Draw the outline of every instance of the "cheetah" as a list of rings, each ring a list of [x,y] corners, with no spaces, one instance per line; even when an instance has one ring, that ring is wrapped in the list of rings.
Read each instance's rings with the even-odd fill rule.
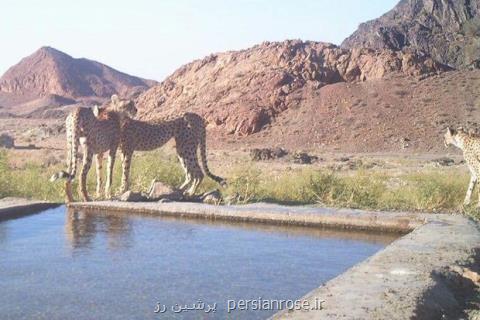
[[[80,142],[83,148],[83,158],[79,188],[80,197],[85,201],[90,201],[86,186],[86,179],[93,157],[95,154],[97,177],[97,185],[96,187],[97,197],[100,197],[102,182],[102,177],[101,172],[104,153],[108,151],[108,158],[107,179],[105,187],[105,196],[110,199],[111,195],[112,173],[116,154],[120,141],[121,132],[120,132],[123,119],[135,116],[137,111],[132,101],[119,99],[118,95],[113,95],[109,104],[108,111],[99,112],[98,107],[93,110],[91,108],[81,107],[77,108],[68,115],[66,120],[67,146],[68,153],[67,160],[68,172],[61,171],[53,175],[50,180],[54,181],[61,178],[67,179],[65,186],[66,190],[67,202],[73,201],[71,189],[71,182],[75,177],[77,168],[78,148]]]
[[[134,151],[144,151],[153,150],[159,148],[173,138],[175,139],[177,155],[186,175],[184,183],[179,187],[180,191],[187,195],[193,195],[204,177],[206,175],[224,187],[226,186],[226,180],[211,173],[207,165],[206,150],[206,133],[205,122],[203,118],[197,114],[193,113],[184,113],[183,115],[170,120],[154,121],[149,122],[132,119],[129,119],[122,124],[121,133],[120,149],[122,156],[122,173],[121,192],[126,192],[129,188],[129,179],[131,162]],[[197,155],[198,149],[200,149],[200,160],[202,167],[200,167]]]
[[[471,195],[480,175],[480,136],[467,133],[463,128],[459,128],[456,130],[448,128],[444,136],[444,142],[446,147],[452,144],[463,151],[463,156],[469,168],[471,176],[470,180],[464,201],[465,206],[469,205],[471,201]],[[479,201],[476,207],[480,207],[480,189],[479,192]]]
[[[177,130],[175,137],[177,155],[186,175],[185,181],[179,188],[183,193],[190,186],[189,190],[187,192],[188,195],[193,195],[203,179],[204,173],[225,188],[227,184],[225,179],[212,174],[208,168],[206,154],[206,127],[204,119],[197,114],[188,112],[183,114],[183,118],[185,122],[182,130]],[[200,161],[202,168],[199,165],[197,154],[197,149],[200,149]]]

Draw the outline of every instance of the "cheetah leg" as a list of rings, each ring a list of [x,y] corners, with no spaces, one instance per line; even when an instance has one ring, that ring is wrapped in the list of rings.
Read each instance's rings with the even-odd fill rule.
[[[185,179],[183,183],[179,188],[180,192],[184,192],[188,186],[191,182],[192,179],[191,176],[188,171],[184,160],[181,156],[178,156],[178,158],[183,169],[185,173]]]
[[[85,148],[83,158],[83,162],[81,171],[80,186],[79,184],[80,193],[80,197],[85,201],[90,201],[90,199],[88,195],[86,183],[87,177],[87,175],[92,163],[93,154],[87,149],[89,148]]]
[[[188,158],[186,154],[185,145],[181,140],[179,135],[179,137],[176,137],[176,146],[177,156],[185,174],[185,179],[181,186],[179,188],[180,191],[184,194],[188,187],[192,182],[192,176],[190,171],[189,168]]]
[[[478,202],[476,207],[477,207],[478,210],[480,207],[480,190],[478,190]]]
[[[198,187],[202,181],[204,176],[204,175],[196,159],[188,160],[188,157],[186,165],[188,169],[189,173],[189,174],[193,176],[193,182],[187,192],[187,195],[192,196],[194,195]]]
[[[204,177],[198,176],[193,179],[193,182],[191,186],[187,192],[187,195],[192,196],[195,194],[196,190],[202,181]]]
[[[198,180],[197,178],[194,178],[192,183],[190,187],[186,193],[189,196],[193,196],[198,186],[199,185]]]
[[[121,193],[127,192],[126,191],[130,189],[129,180],[130,170],[132,157],[133,153],[129,152],[123,153],[122,151],[122,174],[121,189]]]
[[[465,198],[464,203],[465,206],[469,205],[471,200],[471,195],[474,188],[476,184],[477,180],[477,176],[473,174],[472,173],[470,181],[466,194]]]
[[[96,196],[97,198],[101,198],[101,191],[103,183],[102,173],[103,161],[103,154],[101,153],[95,155],[96,169]]]
[[[111,193],[112,177],[116,154],[116,150],[110,150],[109,152],[107,168],[107,179],[105,187],[105,197],[110,200],[112,196]]]
[[[179,188],[179,189],[182,193],[186,193],[185,192],[190,185],[192,184],[194,179],[193,179],[191,174],[190,173],[186,173],[186,178],[184,182]]]

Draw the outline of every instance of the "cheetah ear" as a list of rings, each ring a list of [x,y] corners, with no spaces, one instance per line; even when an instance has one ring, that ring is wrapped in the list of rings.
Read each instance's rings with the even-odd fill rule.
[[[98,117],[100,113],[99,106],[97,105],[96,104],[93,108],[93,112],[96,117]]]
[[[119,98],[118,95],[115,94],[111,96],[111,101],[113,104],[117,104],[119,102]]]

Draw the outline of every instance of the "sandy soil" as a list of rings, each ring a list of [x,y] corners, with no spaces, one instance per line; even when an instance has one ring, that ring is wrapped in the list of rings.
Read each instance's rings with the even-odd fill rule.
[[[462,158],[460,151],[454,148],[444,148],[444,153],[410,152],[353,152],[327,151],[320,148],[307,149],[295,148],[286,149],[289,154],[281,159],[255,162],[258,168],[275,172],[309,167],[316,168],[326,168],[341,171],[348,171],[355,170],[360,167],[374,170],[385,171],[393,174],[405,172],[410,172],[427,168],[439,167],[435,160],[444,157],[452,159],[455,164],[445,167],[447,171],[452,168],[465,167],[461,162]],[[65,162],[66,153],[66,145],[64,132],[57,132],[62,129],[64,125],[61,119],[0,119],[0,132],[12,135],[15,139],[15,148],[9,150],[10,165],[15,168],[20,168],[31,162],[42,165],[48,165]],[[210,133],[207,142],[207,147],[209,166],[218,173],[225,173],[236,167],[241,166],[251,160],[250,151],[253,147],[274,147],[268,141],[260,145],[256,144],[252,146],[243,140],[230,144],[218,143],[215,133]],[[306,151],[310,155],[318,157],[318,160],[309,165],[294,163],[292,157],[293,153]],[[173,140],[161,148],[166,154],[175,154]],[[282,147],[280,143],[274,145]]]

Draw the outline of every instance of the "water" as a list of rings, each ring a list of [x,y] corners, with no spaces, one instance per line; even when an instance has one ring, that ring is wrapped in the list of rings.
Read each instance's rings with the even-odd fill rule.
[[[160,218],[151,216],[110,214],[103,212],[68,211],[63,207],[26,217],[0,222],[0,319],[261,319],[266,318],[278,310],[227,312],[227,300],[260,299],[270,301],[277,299],[296,299],[376,252],[395,239],[393,235],[371,235],[360,233],[335,232],[310,228],[285,227],[245,224],[233,224]],[[207,313],[203,310],[186,310],[176,313],[171,309],[175,304],[191,306],[199,300],[212,307],[217,302],[216,312]],[[154,313],[157,304],[168,309],[165,313]]]

